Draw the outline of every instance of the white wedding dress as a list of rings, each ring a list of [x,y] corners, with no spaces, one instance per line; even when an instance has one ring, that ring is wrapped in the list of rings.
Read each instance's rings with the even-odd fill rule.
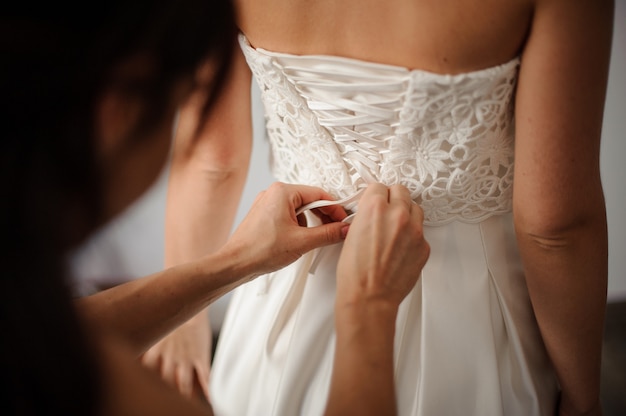
[[[395,345],[395,368],[400,415],[553,415],[557,397],[557,385],[531,308],[512,225],[511,204],[513,180],[513,101],[519,64],[518,58],[493,68],[455,75],[444,75],[332,56],[297,56],[252,48],[242,35],[239,41],[262,93],[273,160],[273,173],[279,181],[320,186],[339,199],[349,197],[370,182],[406,185],[425,214],[425,235],[432,252],[418,283],[401,305],[397,322]],[[335,270],[341,244],[311,252],[287,268],[259,278],[239,288],[233,296],[221,333],[211,377],[211,398],[217,415],[322,415],[327,397],[333,361],[334,340],[333,313],[335,290]]]

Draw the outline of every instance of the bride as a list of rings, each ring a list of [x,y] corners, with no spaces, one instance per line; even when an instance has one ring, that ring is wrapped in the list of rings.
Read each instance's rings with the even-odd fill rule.
[[[166,258],[171,265],[217,249],[227,238],[246,177],[251,146],[250,87],[252,75],[261,87],[272,154],[272,171],[278,180],[322,187],[358,216],[359,191],[372,182],[405,185],[425,213],[425,235],[432,252],[419,281],[401,307],[396,326],[395,374],[400,415],[532,415],[601,413],[599,398],[601,340],[606,298],[607,244],[604,201],[599,172],[599,146],[609,58],[613,1],[543,0],[430,2],[425,0],[345,1],[239,0],[240,50],[222,97],[198,141],[189,141],[204,97],[197,96],[182,109],[173,157],[168,198]],[[262,277],[236,290],[224,322],[211,375],[211,401],[218,415],[321,415],[328,392],[335,339],[333,309],[338,246],[313,252],[283,270]],[[147,355],[153,364],[179,347],[208,339],[206,314],[166,338]],[[206,382],[208,358],[197,360],[192,348],[187,348],[179,366],[195,368],[201,384]],[[317,219],[304,213],[310,224]]]

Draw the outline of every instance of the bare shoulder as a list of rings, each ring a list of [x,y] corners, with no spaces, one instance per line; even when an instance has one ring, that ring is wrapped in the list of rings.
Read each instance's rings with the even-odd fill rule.
[[[575,97],[582,103],[568,102],[568,107],[589,110],[583,102],[594,103],[595,113],[594,118],[601,118],[602,105],[608,72],[612,33],[614,4],[614,0],[536,0],[530,32],[522,53],[522,65],[520,79],[523,100],[536,101],[537,94],[545,95],[552,94],[556,97]],[[532,91],[528,95],[523,91]]]

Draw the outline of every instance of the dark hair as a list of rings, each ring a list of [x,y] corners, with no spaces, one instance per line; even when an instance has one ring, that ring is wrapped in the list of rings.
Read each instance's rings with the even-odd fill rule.
[[[137,55],[149,56],[156,70],[147,79],[133,80],[124,85],[128,92],[141,97],[148,106],[140,126],[146,129],[164,113],[174,83],[193,74],[199,64],[210,58],[218,70],[211,85],[206,86],[215,98],[227,70],[235,37],[233,5],[227,0],[107,1],[77,2],[65,1],[26,3],[4,7],[0,22],[0,97],[4,103],[0,118],[2,127],[0,161],[2,196],[0,200],[0,220],[2,235],[0,286],[1,375],[0,406],[9,414],[89,415],[97,412],[99,392],[97,364],[73,307],[68,287],[65,260],[69,248],[99,222],[99,173],[94,152],[93,127],[94,102],[103,89],[115,82],[114,71],[116,66]]]

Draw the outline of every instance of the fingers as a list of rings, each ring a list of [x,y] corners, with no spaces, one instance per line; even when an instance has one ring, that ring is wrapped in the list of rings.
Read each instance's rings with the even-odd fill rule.
[[[290,193],[295,208],[299,207],[314,201],[323,200],[335,200],[332,196],[320,188],[303,185],[291,185],[278,183],[273,185],[279,186],[283,186],[285,190]]]
[[[362,197],[361,201],[369,199],[382,198],[386,201],[390,200],[389,199],[389,188],[382,184],[377,183],[373,183],[368,185]]]
[[[321,200],[334,200],[331,195],[316,187],[286,184],[277,182],[260,194],[248,213],[231,236],[226,246],[225,251],[237,246],[237,252],[245,252],[249,254],[248,265],[254,274],[265,273],[286,266],[311,249],[340,242],[346,238],[349,225],[340,221],[346,218],[347,214],[341,206],[322,206],[315,204],[318,216],[322,219],[322,225],[305,228],[304,217],[296,217],[296,212],[303,206]],[[408,191],[402,185],[389,188],[381,184],[372,184],[360,195],[359,210],[367,213],[359,219],[359,215],[355,215],[355,221],[364,223],[361,227],[368,228],[368,216],[375,215],[380,217],[377,225],[379,229],[385,228],[387,223],[396,227],[401,227],[406,218],[418,222],[421,213],[413,207]],[[394,222],[387,211],[391,205],[398,205],[400,209],[393,209],[400,218]],[[259,235],[265,236],[261,242],[258,238]]]
[[[369,184],[362,197],[359,202],[359,211],[369,212],[365,216],[371,215],[375,213],[381,213],[391,207],[399,208],[398,213],[405,211],[412,213],[415,206],[411,198],[410,193],[407,188],[401,185],[394,185],[389,188],[381,184]]]
[[[321,207],[316,209],[315,211],[319,211],[322,215],[317,215],[326,222],[331,221],[342,221],[348,215],[342,205],[329,205],[331,206]]]
[[[195,394],[199,394],[208,400],[208,368],[200,363],[190,364],[186,364],[178,362],[161,353],[158,349],[151,348],[141,356],[142,364],[158,373],[164,381],[178,390],[184,397],[193,398]]]
[[[395,185],[389,188],[389,196],[390,204],[401,204],[406,207],[410,214],[413,220],[422,225],[424,221],[424,214],[422,208],[413,201],[411,197],[410,192],[406,187],[399,185]]]
[[[141,362],[147,367],[155,371],[160,372],[159,368],[160,366],[160,355],[152,349],[147,350],[141,357]]]
[[[412,199],[409,191],[404,185],[393,185],[388,188],[381,184],[369,184],[361,200],[362,203],[367,200],[384,199],[392,206],[400,204],[406,208],[410,212],[416,211],[417,218],[423,217],[423,213],[421,209]]]
[[[194,378],[197,373],[198,381],[202,389],[202,395],[208,397],[208,374],[200,370],[198,365],[195,369],[185,365],[177,364],[175,361],[157,354],[149,354],[149,350],[142,358],[142,363],[149,368],[159,373],[162,379],[175,388],[185,397],[192,398],[194,391]]]
[[[192,369],[187,366],[183,365],[177,365],[175,371],[175,384],[182,395],[188,398],[192,398],[193,388],[193,378],[195,373]]]
[[[389,201],[391,205],[400,203],[404,205],[410,212],[414,204],[411,198],[409,190],[405,187],[400,185],[394,185],[389,188]]]
[[[206,367],[201,365],[196,365],[195,370],[195,379],[198,384],[200,388],[202,393],[207,401],[209,401],[209,386],[208,384],[209,374]]]
[[[309,203],[321,200],[328,200],[333,201],[335,198],[320,188],[303,185],[295,185],[280,183],[276,183],[271,186],[279,189],[279,191],[287,194],[292,204],[292,208],[295,209],[299,208]],[[334,221],[342,221],[347,215],[342,206],[338,205],[332,205],[330,206],[322,207],[318,209],[323,215]]]
[[[177,387],[176,374],[176,366],[173,360],[168,359],[164,356],[161,360],[161,365],[160,370],[162,379],[172,386]]]
[[[338,301],[346,300],[346,305],[354,304],[355,298],[372,296],[376,299],[386,299],[393,304],[399,304],[414,286],[429,255],[430,248],[424,238],[423,227],[423,213],[420,207],[411,200],[410,192],[404,186],[396,185],[388,188],[379,184],[368,186],[359,203],[359,209],[343,248],[338,264]]]
[[[361,202],[369,203],[376,200],[382,201],[385,205],[401,207],[410,213],[412,220],[419,224],[423,224],[423,212],[421,208],[412,201],[410,193],[408,189],[401,185],[394,185],[389,188],[381,184],[370,184],[363,195]],[[345,239],[348,231],[349,226],[335,227],[339,224],[328,223],[322,226],[312,227],[306,231],[311,242],[311,248],[319,247],[321,245],[333,244]]]
[[[303,249],[305,252],[318,247],[339,243],[345,239],[350,225],[339,222],[331,222],[333,223],[324,224],[317,226],[306,228],[303,227],[298,230],[302,237],[301,240],[304,244]]]

